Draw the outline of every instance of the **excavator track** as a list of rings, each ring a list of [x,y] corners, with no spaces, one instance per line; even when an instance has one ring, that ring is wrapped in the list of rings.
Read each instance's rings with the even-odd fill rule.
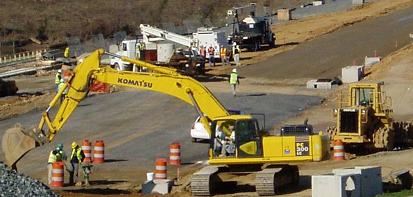
[[[217,186],[217,184],[219,181],[217,174],[219,170],[219,166],[206,166],[199,171],[193,174],[191,180],[191,191],[194,196],[208,196],[212,195],[214,190]]]
[[[277,190],[279,188],[289,184],[298,184],[299,178],[299,174],[297,166],[292,166],[286,165],[288,166],[282,166],[274,168],[267,168],[263,170],[256,173],[256,178],[255,182],[256,192],[261,196],[275,195]]]

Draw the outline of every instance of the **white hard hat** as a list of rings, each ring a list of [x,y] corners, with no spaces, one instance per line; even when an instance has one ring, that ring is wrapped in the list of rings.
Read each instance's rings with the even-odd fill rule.
[[[60,82],[63,83],[64,83],[64,79],[61,79]]]
[[[237,43],[235,42],[233,42],[233,46],[236,46]]]
[[[63,71],[60,69],[59,68],[57,72],[60,73]]]
[[[231,72],[237,72],[236,68],[235,68],[231,70],[233,71]]]

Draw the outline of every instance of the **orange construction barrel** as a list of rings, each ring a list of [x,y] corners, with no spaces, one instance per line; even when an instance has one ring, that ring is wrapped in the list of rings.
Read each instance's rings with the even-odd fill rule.
[[[335,140],[333,145],[334,153],[333,151],[333,156],[334,160],[345,160],[345,156],[344,145],[342,141],[340,140]]]
[[[180,144],[178,143],[172,143],[171,145],[170,143],[169,149],[170,147],[169,161],[170,165],[180,166],[181,162],[180,153]]]
[[[91,143],[88,139],[84,139],[82,143],[82,147],[81,147],[84,153],[85,157],[83,162],[91,162],[92,160],[92,153],[91,155],[92,149]]]
[[[163,158],[158,158],[157,160],[156,158],[155,167],[154,178],[157,179],[167,179],[167,159]]]
[[[51,187],[63,187],[64,185],[64,166],[63,162],[56,162],[52,164],[52,178]]]
[[[104,161],[104,141],[102,140],[96,140],[94,147],[93,156],[93,163],[97,164],[105,162]]]

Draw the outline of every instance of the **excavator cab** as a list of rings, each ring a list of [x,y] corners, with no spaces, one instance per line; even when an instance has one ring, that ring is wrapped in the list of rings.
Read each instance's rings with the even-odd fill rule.
[[[211,147],[213,150],[213,158],[239,158],[254,157],[258,157],[262,156],[262,138],[261,133],[259,130],[258,122],[255,118],[251,118],[244,115],[233,115],[230,120],[225,118],[216,120],[212,123]]]

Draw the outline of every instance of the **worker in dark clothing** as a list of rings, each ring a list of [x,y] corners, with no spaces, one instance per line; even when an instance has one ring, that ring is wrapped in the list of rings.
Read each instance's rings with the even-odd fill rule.
[[[69,184],[73,184],[77,181],[78,177],[79,166],[82,162],[85,157],[85,156],[79,145],[75,142],[73,142],[71,148],[72,146],[72,151],[70,159],[71,167],[72,167],[70,172],[69,175]]]

